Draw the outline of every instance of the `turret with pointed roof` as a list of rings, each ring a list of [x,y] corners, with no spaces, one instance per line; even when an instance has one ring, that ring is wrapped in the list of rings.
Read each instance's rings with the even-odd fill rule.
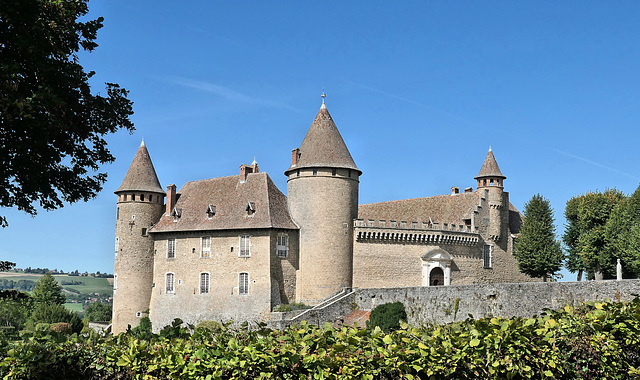
[[[139,191],[159,193],[164,193],[157,176],[146,146],[146,145],[143,139],[141,144],[120,186],[115,192],[117,194],[126,191]]]
[[[120,187],[115,192],[117,199],[114,284],[113,319],[112,332],[117,333],[125,331],[130,324],[133,328],[138,325],[141,317],[145,315],[149,307],[153,282],[153,239],[146,233],[161,217],[164,207],[164,192],[161,187],[146,146],[143,140]]]
[[[483,187],[492,186],[503,187],[503,180],[507,178],[501,172],[491,148],[490,147],[479,173],[475,178],[478,182],[478,188]]]
[[[297,152],[297,157],[293,157],[292,164],[290,168],[284,174],[288,175],[292,170],[304,168],[314,168],[325,167],[351,169],[357,171],[360,176],[362,173],[357,167],[351,155],[326,106],[323,97],[323,102],[321,107],[309,129],[299,148],[294,150],[294,156]]]
[[[353,269],[353,221],[357,217],[358,201],[359,177],[362,173],[357,167],[324,102],[323,93],[323,103],[299,148],[293,150],[291,167],[284,173],[288,176],[288,202],[291,215],[300,228],[300,261],[296,284],[296,299],[307,304],[314,304],[346,287],[352,287]]]

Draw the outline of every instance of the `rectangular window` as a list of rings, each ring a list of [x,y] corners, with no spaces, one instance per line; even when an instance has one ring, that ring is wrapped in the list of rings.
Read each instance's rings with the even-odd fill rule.
[[[118,255],[119,247],[119,239],[117,236],[115,239],[115,253],[116,257]]]
[[[141,231],[141,236],[147,236],[147,228],[142,228]]]
[[[211,257],[211,238],[209,237],[202,237],[201,240],[201,253],[200,257],[203,258],[207,258]]]
[[[484,245],[483,250],[483,266],[486,270],[492,268],[492,246],[490,245]]]
[[[176,245],[176,241],[175,238],[171,238],[167,240],[167,258],[175,258]]]
[[[248,273],[244,272],[243,272],[239,274],[239,284],[238,286],[240,295],[247,295],[249,290],[249,277]]]
[[[332,176],[336,176],[337,172],[335,168],[333,168],[332,171]]]
[[[250,236],[248,235],[242,235],[240,238],[240,247],[239,256],[242,257],[249,257],[250,255]]]
[[[208,273],[201,273],[200,276],[200,294],[205,294],[209,293],[210,281],[210,274]]]
[[[172,273],[167,273],[166,276],[166,283],[165,288],[166,294],[173,294],[175,290],[174,285],[174,274]]]
[[[379,223],[379,227],[386,227],[386,221],[384,220],[380,220]]]
[[[277,257],[287,257],[288,253],[288,236],[286,235],[279,235],[277,238]]]

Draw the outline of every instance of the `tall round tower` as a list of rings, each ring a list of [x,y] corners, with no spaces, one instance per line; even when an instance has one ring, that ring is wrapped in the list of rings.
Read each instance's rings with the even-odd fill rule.
[[[159,220],[163,211],[165,193],[161,187],[147,149],[143,140],[121,185],[115,192],[117,199],[114,286],[112,331],[116,334],[125,331],[130,324],[132,328],[138,325],[141,317],[145,316],[149,309],[153,280],[153,261],[154,257],[152,237],[147,234],[147,230]]]
[[[497,242],[501,240],[506,223],[508,223],[508,212],[502,212],[506,209],[508,211],[509,200],[504,198],[508,195],[504,192],[503,181],[507,178],[501,173],[491,148],[490,148],[479,173],[476,177],[478,190],[486,189],[488,194],[489,212],[489,224],[488,233],[490,238]]]
[[[359,177],[362,173],[355,164],[324,102],[324,93],[321,107],[299,148],[292,150],[292,165],[285,173],[288,178],[288,202],[291,215],[300,228],[300,254],[299,269],[296,282],[296,299],[307,304],[314,304],[346,287],[352,287],[353,269],[353,222],[358,212],[358,199]]]

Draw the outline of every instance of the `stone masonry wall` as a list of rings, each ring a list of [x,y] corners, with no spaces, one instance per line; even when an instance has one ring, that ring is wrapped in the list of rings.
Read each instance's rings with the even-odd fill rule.
[[[447,323],[466,319],[470,313],[475,318],[495,316],[506,317],[530,317],[542,313],[544,309],[559,309],[567,305],[578,305],[583,301],[630,300],[640,293],[640,280],[623,280],[619,281],[548,282],[526,283],[512,283],[431,287],[356,289],[354,302],[361,310],[371,310],[379,304],[399,301],[403,303],[406,309],[409,323],[413,325],[419,325],[431,323]],[[457,314],[455,310],[456,300],[459,300]]]
[[[236,322],[265,320],[271,309],[272,286],[270,276],[271,234],[270,230],[226,230],[224,231],[209,231],[155,235],[154,285],[151,298],[150,317],[155,331],[170,323],[176,318],[180,318],[185,322],[193,324],[206,320],[215,320],[225,322],[232,320]],[[240,235],[250,235],[250,257],[239,257]],[[239,276],[240,272],[247,272],[249,276],[249,294],[239,294]],[[201,236],[211,236],[211,256],[207,258],[201,257]],[[200,294],[200,273],[210,273],[210,289],[208,294]],[[165,277],[167,273],[175,273],[175,290],[173,294],[166,294]],[[167,238],[176,238],[175,258],[166,258]]]

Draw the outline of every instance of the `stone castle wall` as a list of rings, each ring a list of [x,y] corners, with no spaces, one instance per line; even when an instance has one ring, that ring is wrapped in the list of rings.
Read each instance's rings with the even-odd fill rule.
[[[354,306],[363,310],[371,310],[378,305],[391,302],[402,302],[406,309],[409,323],[416,326],[431,323],[447,323],[466,319],[470,313],[475,318],[495,316],[506,317],[529,317],[540,314],[546,309],[559,309],[568,304],[574,306],[587,301],[622,300],[630,300],[640,293],[640,280],[623,280],[621,281],[604,281],[513,283],[432,287],[356,289],[353,300]],[[456,302],[458,306],[457,314],[455,308]]]
[[[353,220],[357,217],[358,197],[358,171],[337,168],[334,176],[331,168],[304,168],[291,171],[288,180],[288,197],[291,216],[300,227],[300,267],[297,280],[297,300],[312,305],[320,301],[343,288],[352,286],[353,260],[352,250],[353,232]]]
[[[195,324],[203,320],[230,321],[260,321],[266,319],[271,309],[272,287],[270,275],[270,263],[273,252],[271,230],[226,230],[164,234],[155,234],[154,286],[152,292],[150,318],[155,330],[171,323],[177,317],[188,323]],[[250,235],[250,257],[239,257],[241,235]],[[239,275],[242,271],[249,274],[249,294],[239,294]],[[201,240],[203,236],[211,236],[211,257],[201,257]],[[200,294],[200,273],[210,273],[210,293]],[[173,294],[167,294],[165,286],[166,273],[175,273],[175,289]],[[175,258],[167,258],[167,238],[176,238],[176,247]]]
[[[137,326],[141,318],[149,308],[149,302],[151,295],[151,285],[153,281],[153,239],[145,232],[160,218],[164,206],[162,197],[156,194],[145,194],[145,201],[141,201],[140,193],[135,193],[137,201],[132,201],[132,193],[125,193],[118,196],[116,223],[116,246],[114,269],[113,331],[117,333],[125,331],[129,324],[133,327]],[[149,201],[151,195],[153,201]]]

